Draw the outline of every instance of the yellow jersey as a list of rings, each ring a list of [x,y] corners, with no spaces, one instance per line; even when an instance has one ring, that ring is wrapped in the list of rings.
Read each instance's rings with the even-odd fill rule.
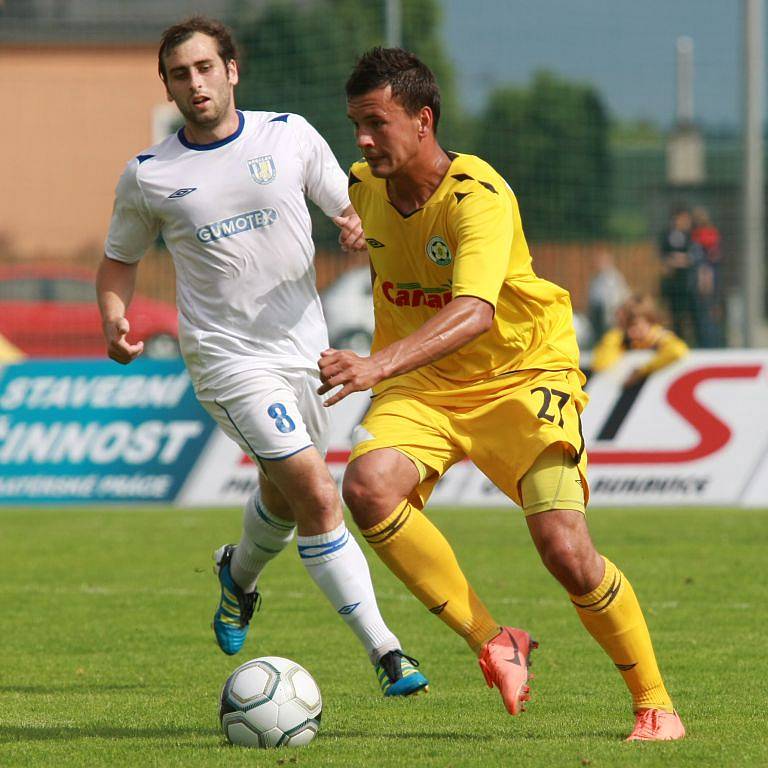
[[[480,298],[495,307],[494,323],[488,331],[451,354],[415,370],[384,381],[374,388],[375,393],[400,389],[423,400],[448,405],[469,405],[471,400],[480,402],[508,386],[504,376],[523,370],[578,370],[579,357],[568,291],[534,274],[516,199],[506,182],[489,164],[475,156],[451,153],[452,162],[444,178],[426,203],[411,214],[403,215],[389,202],[385,180],[373,176],[366,162],[353,164],[349,177],[350,199],[361,218],[375,275],[374,291],[375,330],[372,353],[412,333],[451,300],[462,295]]]
[[[629,350],[653,349],[656,354],[644,365],[638,368],[638,373],[647,376],[673,363],[687,355],[689,350],[687,344],[670,330],[664,328],[658,324],[654,324],[649,329],[647,336],[640,341],[633,342],[628,339],[623,328],[614,328],[607,331],[596,346],[592,354],[591,367],[594,372],[602,371],[612,366]]]

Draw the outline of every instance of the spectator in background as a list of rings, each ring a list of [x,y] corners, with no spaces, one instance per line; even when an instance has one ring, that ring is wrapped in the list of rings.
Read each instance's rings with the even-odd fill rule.
[[[660,288],[662,298],[671,316],[673,331],[690,344],[694,343],[696,331],[696,295],[695,291],[696,275],[695,267],[696,257],[692,235],[693,222],[690,210],[684,205],[673,210],[669,226],[661,236],[659,247],[662,269]]]
[[[722,260],[719,231],[711,221],[708,211],[702,207],[693,208],[691,238],[697,255],[696,264],[695,296],[696,300],[696,345],[705,348],[716,348],[725,346],[725,295],[722,276]]]
[[[596,372],[604,370],[614,365],[629,350],[653,349],[656,353],[648,362],[634,370],[624,383],[625,388],[638,384],[654,372],[684,357],[688,351],[687,344],[674,333],[661,325],[655,303],[648,294],[634,294],[619,308],[616,318],[617,324],[602,337],[592,353],[592,370]]]
[[[593,275],[590,280],[588,290],[588,316],[593,332],[593,339],[597,340],[601,338],[615,322],[617,310],[626,300],[631,292],[622,272],[616,267],[613,254],[605,249],[601,249],[595,255],[593,261]]]

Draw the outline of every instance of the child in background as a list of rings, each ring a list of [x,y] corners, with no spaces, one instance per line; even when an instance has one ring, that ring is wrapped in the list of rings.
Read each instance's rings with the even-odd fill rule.
[[[616,312],[617,325],[605,333],[593,351],[591,368],[595,372],[605,370],[620,360],[624,353],[631,350],[652,349],[657,353],[645,364],[635,369],[625,382],[623,386],[628,387],[638,383],[654,372],[684,357],[688,352],[688,347],[684,341],[673,332],[661,325],[655,303],[651,296],[643,294],[633,294]]]

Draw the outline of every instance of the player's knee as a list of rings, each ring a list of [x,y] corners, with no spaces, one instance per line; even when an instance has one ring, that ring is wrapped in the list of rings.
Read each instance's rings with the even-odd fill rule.
[[[596,586],[595,579],[596,553],[586,550],[564,537],[553,537],[542,542],[540,546],[540,553],[543,562],[550,572],[570,594],[582,595],[592,590]]]
[[[325,480],[321,480],[301,489],[301,492],[294,494],[291,500],[291,507],[300,531],[320,529],[324,531],[333,529],[343,521],[343,515],[337,487],[330,476]]]
[[[363,478],[359,477],[353,473],[348,472],[345,475],[342,485],[342,497],[352,514],[356,518],[357,512],[365,507],[371,498],[371,489],[366,483]]]
[[[391,511],[385,490],[375,476],[363,475],[353,472],[349,472],[345,475],[342,487],[342,496],[352,515],[355,522],[362,530],[374,525]]]

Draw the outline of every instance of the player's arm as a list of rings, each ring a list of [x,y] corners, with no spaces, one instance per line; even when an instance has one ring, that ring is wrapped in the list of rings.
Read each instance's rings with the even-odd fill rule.
[[[591,369],[595,372],[603,371],[611,367],[620,360],[625,351],[623,345],[623,331],[619,329],[611,329],[605,333],[593,350],[591,360]]]
[[[455,299],[440,310],[415,332],[367,357],[360,356],[349,350],[330,349],[323,352],[319,362],[322,384],[318,391],[321,396],[340,384],[343,388],[323,404],[330,407],[352,392],[367,390],[385,379],[406,373],[444,357],[459,349],[489,329],[493,322],[494,308],[484,300],[475,297],[463,296]]]
[[[344,251],[361,251],[367,249],[360,219],[349,199],[347,188],[347,175],[343,172],[327,142],[305,119],[297,115],[290,115],[288,121],[295,132],[304,170],[304,188],[306,195],[340,228],[339,243]]]
[[[319,364],[323,384],[317,391],[323,395],[338,385],[343,388],[326,401],[324,405],[333,405],[354,391],[363,391],[385,379],[406,373],[445,357],[469,343],[492,327],[496,302],[509,265],[509,255],[514,230],[512,206],[509,200],[478,185],[476,191],[466,197],[449,212],[448,225],[458,245],[453,272],[453,300],[425,322],[419,329],[368,357],[361,357],[350,351],[328,350],[322,354]]]
[[[126,339],[131,327],[125,314],[134,293],[138,263],[123,263],[104,256],[97,273],[96,284],[97,300],[102,322],[102,329],[107,345],[107,353],[110,358],[122,364],[128,364],[143,352],[143,340],[132,344]]]
[[[105,249],[105,255],[97,273],[96,282],[97,303],[101,316],[103,333],[106,341],[108,357],[122,364],[128,364],[143,352],[143,341],[132,343],[126,338],[131,329],[126,314],[134,292],[139,260],[159,233],[159,222],[148,207],[137,177],[138,161],[129,162],[117,185],[114,207]]]
[[[636,371],[637,375],[644,378],[669,365],[686,356],[689,350],[687,344],[680,338],[670,330],[664,329],[656,345],[656,353],[650,361]]]

